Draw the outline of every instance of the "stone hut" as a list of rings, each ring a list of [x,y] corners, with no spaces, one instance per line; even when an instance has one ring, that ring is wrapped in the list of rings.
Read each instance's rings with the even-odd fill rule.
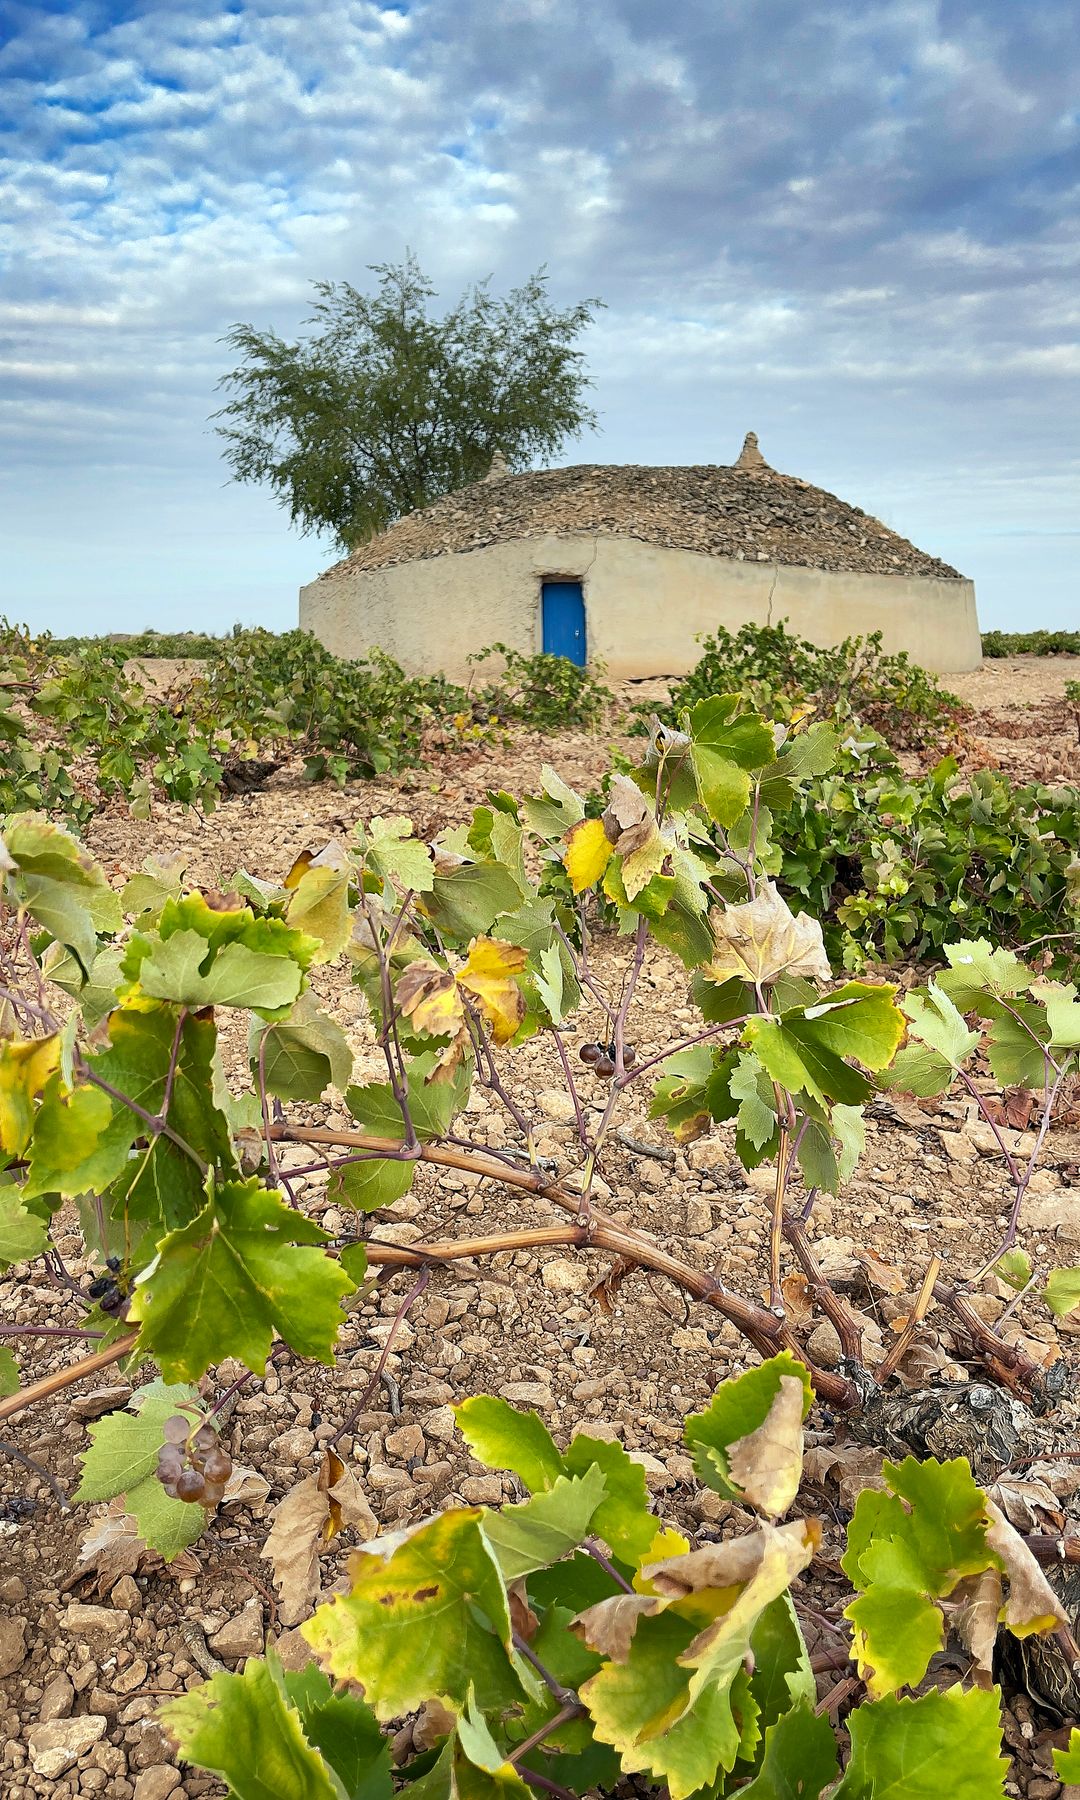
[[[670,467],[587,465],[512,474],[497,456],[487,477],[397,521],[300,591],[300,623],[337,654],[351,658],[379,645],[412,673],[442,670],[457,680],[468,676],[468,653],[499,641],[528,654],[546,648],[579,662],[602,662],[613,679],[683,674],[698,660],[697,636],[717,628],[786,620],[791,631],[823,645],[880,630],[887,650],[904,651],[930,671],[948,673],[977,667],[981,653],[973,583],[854,506],[768,466],[751,432],[735,464]]]

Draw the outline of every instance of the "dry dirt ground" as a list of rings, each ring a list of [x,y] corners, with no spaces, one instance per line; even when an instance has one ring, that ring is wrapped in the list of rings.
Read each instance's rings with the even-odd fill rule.
[[[199,1543],[170,1570],[145,1564],[133,1576],[73,1579],[78,1539],[90,1521],[88,1508],[64,1509],[48,1484],[12,1457],[10,1446],[42,1461],[65,1491],[74,1490],[87,1420],[124,1401],[128,1388],[114,1370],[11,1423],[0,1456],[0,1649],[5,1735],[0,1785],[7,1800],[98,1794],[121,1800],[221,1794],[219,1783],[177,1765],[154,1713],[162,1698],[201,1679],[210,1657],[231,1668],[285,1631],[262,1550],[272,1506],[318,1463],[322,1450],[366,1393],[412,1275],[399,1275],[348,1316],[334,1370],[283,1357],[265,1379],[245,1384],[224,1434],[236,1460],[257,1469],[270,1488],[260,1505],[223,1508]],[[684,1415],[705,1406],[719,1380],[755,1359],[730,1325],[640,1272],[591,1292],[610,1267],[599,1255],[525,1250],[435,1274],[397,1331],[385,1370],[338,1447],[357,1473],[380,1526],[390,1529],[452,1502],[509,1498],[515,1485],[473,1463],[456,1437],[449,1402],[485,1390],[536,1408],[562,1440],[578,1422],[642,1455],[658,1510],[698,1530],[723,1531],[728,1509],[697,1485],[681,1441]],[[962,1104],[932,1110],[882,1104],[870,1110],[866,1156],[842,1201],[819,1200],[811,1217],[815,1244],[828,1272],[854,1286],[874,1337],[883,1339],[936,1251],[954,1272],[975,1268],[996,1243],[1008,1191],[986,1131]],[[307,787],[286,770],[263,793],[225,803],[209,818],[162,806],[147,826],[106,810],[87,836],[117,881],[150,853],[185,852],[192,879],[219,883],[238,867],[280,879],[298,854],[379,811],[408,811],[424,833],[461,820],[492,785],[533,792],[545,760],[577,786],[593,784],[607,764],[606,742],[567,736],[457,754],[407,778],[339,790]],[[631,1088],[622,1122],[631,1138],[659,1150],[659,1159],[619,1143],[604,1160],[599,1205],[745,1294],[760,1298],[768,1212],[765,1180],[743,1175],[726,1128],[674,1155],[661,1127],[647,1120],[647,1095]],[[995,661],[952,683],[974,710],[964,737],[964,760],[1046,778],[1076,777],[1076,727],[1063,705],[1063,683],[1080,675],[1080,659]],[[364,1227],[386,1241],[485,1233],[552,1220],[546,1204],[462,1174],[420,1168],[411,1194]],[[1080,1134],[1055,1130],[1031,1192],[1024,1242],[1044,1265],[1080,1258]],[[507,1056],[513,1087],[537,1119],[539,1153],[571,1169],[576,1144],[556,1057],[536,1041]],[[693,1026],[683,970],[661,955],[646,969],[632,1031],[641,1059]],[[1015,1790],[1046,1800],[1060,1791],[1048,1772],[1051,1721],[1020,1696],[1012,1712]],[[19,1271],[0,1285],[0,1316],[6,1324],[76,1325],[81,1307],[64,1289]],[[365,1034],[363,1002],[342,973],[322,971],[317,981],[353,1039],[361,1078],[380,1074]],[[912,1383],[942,1368],[964,1380],[973,1369],[935,1310],[906,1370]],[[825,1474],[805,1493],[806,1510],[825,1513],[832,1556],[852,1497]],[[1071,1349],[1038,1306],[1021,1306],[1012,1325],[1039,1358]],[[468,1135],[496,1149],[515,1141],[505,1116],[480,1092],[468,1105]],[[74,1360],[79,1350],[43,1337],[19,1342],[24,1381]],[[333,1232],[353,1229],[352,1216],[328,1203],[319,1179],[301,1177],[304,1204]],[[74,1220],[58,1244],[70,1276],[84,1281],[87,1267]],[[807,1320],[819,1362],[836,1361],[836,1334]],[[349,1535],[324,1558],[324,1589],[341,1575]],[[586,1109],[603,1105],[601,1082],[581,1072]],[[1076,1411],[1067,1402],[1056,1430],[1075,1441]],[[794,1316],[803,1317],[806,1296],[797,1277],[788,1286]],[[980,1301],[993,1317],[1003,1303],[991,1286]],[[836,1577],[827,1557],[818,1606]],[[222,1368],[215,1391],[240,1371]],[[581,1038],[597,1034],[583,1014]],[[622,953],[605,944],[605,966]]]

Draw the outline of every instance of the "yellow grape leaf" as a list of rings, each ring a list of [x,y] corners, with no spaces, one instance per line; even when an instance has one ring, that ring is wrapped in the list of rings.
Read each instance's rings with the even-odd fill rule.
[[[25,1040],[11,1039],[0,1041],[0,1151],[19,1156],[28,1144],[33,1126],[32,1101],[60,1066],[60,1037],[55,1033],[46,1038]]]
[[[509,1040],[524,1020],[526,1009],[525,1000],[515,977],[525,970],[528,952],[525,948],[481,935],[472,942],[465,967],[457,976],[458,985],[474,997],[491,1026],[495,1043],[502,1044]]]
[[[603,821],[598,819],[586,819],[577,824],[566,834],[563,860],[574,893],[579,894],[593,886],[602,876],[613,853],[613,846],[607,835]]]
[[[456,1036],[465,1025],[464,1007],[453,972],[439,968],[433,961],[422,958],[411,964],[404,970],[397,983],[397,999],[401,1010],[417,1028],[435,1036]]]
[[[718,983],[734,978],[765,983],[775,981],[782,972],[828,982],[832,974],[824,949],[821,925],[807,914],[793,915],[772,881],[762,881],[754,899],[746,903],[714,910],[710,917],[716,948],[703,973]]]

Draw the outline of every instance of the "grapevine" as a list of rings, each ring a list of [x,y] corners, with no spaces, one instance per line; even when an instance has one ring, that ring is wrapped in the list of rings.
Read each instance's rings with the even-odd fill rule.
[[[458,1261],[545,1243],[592,1250],[658,1274],[735,1327],[762,1360],[686,1424],[698,1479],[760,1518],[736,1546],[691,1546],[647,1510],[641,1474],[619,1448],[579,1435],[562,1451],[537,1420],[477,1395],[457,1415],[474,1455],[515,1472],[532,1498],[498,1512],[452,1508],[397,1543],[373,1539],[348,1594],[303,1626],[325,1672],[300,1685],[267,1661],[173,1704],[164,1715],[190,1758],[235,1778],[233,1753],[263,1730],[306,1772],[296,1794],[350,1791],[324,1738],[325,1709],[349,1707],[349,1738],[366,1747],[354,1781],[390,1782],[382,1725],[437,1702],[450,1716],[433,1759],[413,1772],[432,1788],[584,1789],[642,1771],[680,1800],[703,1789],[769,1795],[809,1762],[842,1800],[887,1790],[914,1739],[944,1745],[925,1792],[1001,1793],[999,1697],[985,1684],[913,1696],[946,1633],[946,1603],[982,1605],[978,1669],[989,1682],[998,1624],[1018,1634],[1069,1632],[1062,1609],[962,1458],[895,1459],[869,1506],[857,1507],[846,1552],[852,1678],[869,1696],[853,1713],[844,1772],[831,1727],[816,1722],[794,1587],[821,1544],[817,1520],[797,1514],[804,1416],[815,1398],[856,1419],[886,1398],[912,1334],[875,1353],[851,1304],[822,1274],[812,1239],[816,1195],[840,1195],[863,1151],[865,1106],[882,1095],[967,1093],[996,1137],[1014,1194],[1000,1242],[983,1268],[928,1267],[910,1330],[936,1305],[996,1382],[1044,1409],[1055,1400],[1048,1374],[972,1304],[981,1276],[998,1267],[1060,1317],[1080,1302],[1080,1272],[1024,1266],[1023,1209],[1041,1148],[1080,1064],[1080,1004],[1073,988],[983,938],[947,941],[938,969],[916,987],[836,971],[820,919],[792,908],[783,833],[845,754],[829,721],[778,726],[734,695],[705,697],[651,737],[640,763],[614,769],[597,807],[548,768],[537,796],[491,795],[468,824],[427,843],[405,817],[377,818],[299,859],[280,884],[238,870],[221,892],[187,887],[176,867],[150,864],[118,892],[72,833],[40,812],[10,812],[0,833],[0,1254],[9,1266],[51,1255],[53,1218],[79,1200],[98,1348],[42,1385],[15,1370],[0,1418],[112,1362],[159,1373],[92,1430],[78,1500],[121,1500],[147,1545],[169,1558],[199,1538],[235,1471],[214,1423],[211,1371],[230,1357],[255,1377],[278,1355],[333,1364],[344,1307],[376,1270],[413,1267],[423,1284]],[[628,1090],[649,1093],[651,1116],[683,1147],[727,1124],[743,1167],[772,1170],[767,1254],[744,1294],[599,1206],[601,1178]],[[390,1243],[373,1217],[409,1192],[423,1164],[458,1169],[536,1202],[536,1224],[484,1237]],[[515,1079],[514,1047],[542,1033],[559,1058],[574,1121],[571,1150],[555,1169],[538,1156],[532,1095]],[[644,967],[657,946],[680,961],[697,1015],[657,1052],[642,1053],[635,1017]],[[314,995],[312,971],[345,961],[366,999],[381,1077],[355,1081],[350,1041]],[[793,1258],[844,1348],[838,1368],[819,1367],[784,1296]],[[311,1169],[356,1228],[331,1234],[304,1211],[283,1145],[306,1145]],[[1033,1095],[1034,1147],[1021,1156],[998,1126],[986,1082]],[[504,1113],[505,1149],[470,1138],[468,1100],[479,1086]],[[593,954],[596,918],[616,920],[623,963],[613,979]],[[246,1077],[227,1079],[220,1029],[230,1019],[246,1032]],[[310,1122],[331,1095],[342,1096],[352,1124]],[[328,1460],[324,1492],[337,1494],[345,1476]],[[974,1760],[967,1788],[957,1760],[962,1739]],[[393,1624],[384,1661],[371,1626]],[[364,1704],[332,1682],[362,1684]],[[668,1697],[654,1716],[641,1696]]]

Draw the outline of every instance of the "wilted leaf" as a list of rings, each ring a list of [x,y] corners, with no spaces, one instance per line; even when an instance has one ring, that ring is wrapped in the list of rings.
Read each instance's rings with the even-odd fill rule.
[[[471,944],[466,965],[457,975],[458,985],[472,995],[491,1026],[496,1044],[505,1043],[512,1037],[525,1016],[525,1002],[517,979],[526,967],[527,953],[524,948],[487,937],[479,937]]]
[[[734,979],[756,983],[773,983],[782,972],[828,982],[832,974],[824,949],[821,927],[808,913],[793,915],[772,881],[762,881],[754,899],[740,905],[714,909],[710,916],[716,950],[703,972],[718,984]]]
[[[786,1375],[781,1377],[778,1392],[764,1420],[755,1430],[731,1443],[727,1449],[729,1479],[745,1496],[748,1503],[772,1518],[778,1518],[788,1509],[797,1494],[801,1477],[805,1402],[805,1387],[802,1379]]]
[[[653,807],[633,781],[620,773],[611,778],[608,802],[602,821],[607,838],[621,859],[621,880],[628,900],[633,902],[661,870],[669,848],[657,823]]]
[[[795,1386],[800,1390],[800,1425],[814,1398],[807,1369],[789,1353],[785,1351],[734,1379],[726,1381],[718,1388],[708,1409],[701,1413],[688,1415],[685,1425],[685,1441],[692,1450],[699,1478],[728,1498],[742,1502],[745,1493],[734,1477],[730,1460],[733,1447],[750,1439],[766,1424],[782,1392],[785,1396],[781,1435],[790,1438]]]
[[[279,1593],[281,1618],[285,1624],[292,1627],[308,1616],[321,1588],[320,1553],[345,1528],[353,1529],[363,1542],[375,1536],[379,1527],[355,1476],[332,1449],[325,1450],[317,1473],[296,1484],[272,1510],[272,1528],[259,1554],[272,1563],[274,1584]]]
[[[985,1536],[988,1547],[1000,1561],[1008,1578],[1008,1590],[1003,1620],[1010,1631],[1019,1638],[1051,1630],[1058,1624],[1069,1624],[1069,1616],[1032,1553],[992,1499],[986,1499],[986,1512],[990,1521]]]

